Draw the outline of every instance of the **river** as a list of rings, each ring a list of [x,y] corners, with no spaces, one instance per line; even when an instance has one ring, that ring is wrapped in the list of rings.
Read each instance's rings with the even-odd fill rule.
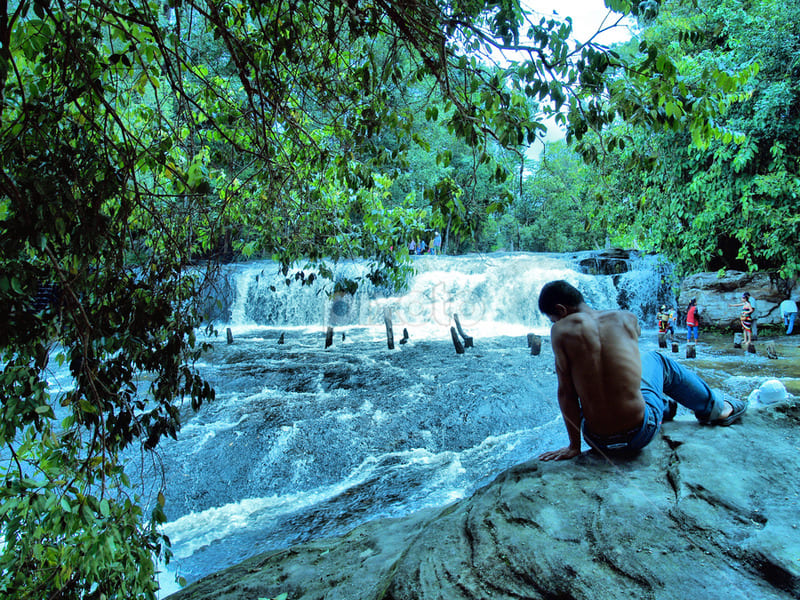
[[[532,355],[526,334],[547,335],[550,325],[535,307],[539,291],[547,280],[565,278],[579,287],[594,308],[630,308],[646,326],[641,349],[655,349],[654,315],[658,305],[671,299],[669,269],[654,256],[630,260],[626,274],[588,275],[578,266],[587,255],[504,254],[460,257],[420,257],[415,262],[417,272],[403,292],[395,294],[366,286],[352,296],[330,295],[332,284],[320,281],[311,286],[286,285],[273,262],[229,266],[216,325],[221,335],[206,338],[212,347],[198,367],[216,390],[217,399],[195,414],[186,408],[179,438],[161,443],[155,461],[131,465],[131,472],[141,473],[146,496],[165,478],[168,522],[163,530],[171,538],[174,558],[162,580],[165,594],[174,590],[174,572],[190,582],[256,554],[320,537],[341,534],[370,519],[402,516],[425,507],[442,506],[469,495],[506,469],[567,441],[555,398],[556,384],[552,354],[545,336],[541,355]],[[742,393],[757,378],[732,375],[717,363],[706,368],[714,383]],[[475,346],[457,355],[450,332],[455,312]],[[390,311],[396,346],[389,350],[383,316]],[[365,264],[341,265],[338,277],[362,273]],[[333,344],[325,348],[326,328],[333,327]],[[234,342],[228,345],[225,330],[230,329]],[[403,330],[408,331],[408,342],[400,344]]]

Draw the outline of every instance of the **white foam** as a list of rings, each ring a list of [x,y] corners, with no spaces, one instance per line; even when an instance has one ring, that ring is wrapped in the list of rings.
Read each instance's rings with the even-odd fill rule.
[[[375,460],[371,458],[366,461],[349,477],[344,481],[312,490],[289,494],[247,499],[195,513],[191,513],[164,525],[163,532],[171,539],[174,556],[185,559],[201,548],[214,542],[275,520],[284,515],[292,514],[335,497],[350,488],[366,480],[372,471],[370,464],[374,466]]]

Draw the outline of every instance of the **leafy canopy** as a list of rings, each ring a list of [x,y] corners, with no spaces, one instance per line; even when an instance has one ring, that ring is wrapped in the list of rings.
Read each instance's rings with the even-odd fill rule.
[[[590,40],[583,45],[569,42],[570,24],[548,19],[531,22],[516,0],[486,1],[387,0],[259,1],[0,0],[0,305],[0,397],[0,469],[1,593],[30,598],[154,598],[156,555],[169,559],[168,542],[156,528],[165,519],[163,496],[138,497],[125,474],[122,457],[136,445],[151,451],[163,436],[178,434],[182,404],[198,407],[215,395],[192,365],[203,348],[195,341],[203,268],[213,271],[217,258],[232,251],[273,256],[285,270],[299,261],[329,275],[326,261],[368,256],[375,281],[402,281],[405,236],[435,218],[456,230],[473,227],[466,186],[449,177],[433,178],[423,196],[430,204],[389,200],[394,172],[386,166],[402,165],[410,147],[432,147],[443,165],[453,157],[428,138],[403,98],[434,98],[423,113],[426,123],[443,125],[471,149],[472,165],[504,184],[510,163],[502,159],[543,134],[547,115],[567,110],[575,139],[620,117],[674,127],[679,121],[703,133],[714,88],[701,80],[681,81],[658,44],[648,44],[646,61],[612,52]],[[613,10],[638,13],[642,4],[607,0]],[[609,75],[622,72],[634,78],[629,86]],[[49,386],[58,368],[69,381]],[[513,62],[491,63],[505,52]]]
[[[606,183],[599,192],[597,224],[616,228],[622,235],[646,248],[666,252],[688,270],[777,270],[785,278],[796,277],[800,264],[797,252],[800,221],[796,208],[800,193],[798,129],[800,122],[800,46],[797,42],[800,7],[795,3],[782,3],[769,0],[707,2],[698,0],[699,11],[689,10],[684,2],[663,2],[658,16],[642,34],[647,45],[669,46],[679,85],[688,80],[715,79],[722,90],[734,92],[718,104],[719,113],[702,128],[708,135],[678,127],[655,131],[636,122],[615,123],[610,137],[626,144],[607,143]],[[684,99],[660,99],[653,109],[682,120],[685,103],[698,101],[683,93]]]

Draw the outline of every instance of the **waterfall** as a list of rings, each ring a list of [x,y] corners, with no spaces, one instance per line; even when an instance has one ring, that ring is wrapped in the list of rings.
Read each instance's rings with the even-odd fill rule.
[[[517,334],[524,330],[547,330],[550,324],[537,308],[538,293],[548,280],[565,279],[580,289],[591,306],[597,309],[625,308],[635,313],[646,327],[652,322],[660,304],[674,305],[674,298],[670,288],[671,266],[658,256],[633,255],[624,259],[613,258],[613,274],[598,273],[596,253],[584,252],[569,254],[511,253],[458,256],[421,256],[413,258],[414,272],[401,292],[390,293],[371,284],[365,277],[368,267],[366,261],[346,261],[335,265],[333,280],[315,277],[312,283],[304,285],[297,280],[297,270],[282,275],[278,264],[268,260],[228,266],[224,272],[231,296],[217,299],[225,306],[220,323],[239,330],[257,327],[323,327],[382,326],[384,310],[389,308],[395,327],[413,328],[419,336],[439,335],[441,328],[449,328],[454,313],[464,326],[486,333]],[[333,293],[335,282],[345,279],[360,279],[360,286],[355,294]]]
[[[635,313],[645,329],[655,329],[655,313],[660,304],[674,305],[670,266],[658,257],[615,251],[562,254],[505,253],[413,257],[413,271],[402,290],[392,291],[369,283],[367,261],[345,261],[334,266],[332,280],[306,269],[282,273],[279,264],[264,260],[224,266],[221,280],[209,282],[207,302],[216,325],[234,329],[235,345],[213,335],[199,368],[216,391],[216,401],[205,404],[197,414],[186,414],[180,436],[160,444],[163,470],[145,476],[167,481],[165,510],[169,521],[163,528],[173,541],[174,561],[169,565],[191,581],[259,553],[322,537],[342,534],[370,519],[399,517],[427,507],[441,507],[472,493],[504,471],[564,442],[565,434],[558,406],[552,354],[532,355],[526,344],[526,332],[549,333],[550,323],[538,310],[538,295],[546,282],[562,278],[576,286],[595,309],[625,308]],[[477,344],[468,352],[456,355],[449,335],[454,313]],[[407,327],[411,342],[387,350],[383,314],[390,311],[396,335]],[[333,292],[345,280],[360,280],[361,286],[352,294]],[[348,334],[323,347],[323,327]],[[644,335],[641,342],[654,345],[654,335]]]

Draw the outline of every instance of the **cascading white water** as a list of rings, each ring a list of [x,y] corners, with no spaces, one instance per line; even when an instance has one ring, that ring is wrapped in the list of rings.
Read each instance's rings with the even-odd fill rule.
[[[587,273],[582,264],[604,271],[593,253],[562,255],[516,253],[451,257],[415,257],[416,272],[402,292],[392,294],[366,283],[353,295],[333,296],[334,282],[319,280],[308,286],[286,285],[277,265],[267,261],[228,266],[209,306],[223,305],[215,324],[233,327],[236,342],[228,345],[224,336],[209,336],[210,348],[197,366],[217,394],[195,414],[185,403],[179,436],[161,443],[156,467],[140,452],[132,452],[126,470],[143,496],[165,483],[166,531],[176,557],[169,567],[192,581],[258,553],[321,537],[341,534],[372,518],[397,517],[464,498],[508,468],[564,444],[566,435],[558,407],[552,352],[544,341],[541,355],[531,355],[524,333],[547,330],[550,325],[537,309],[538,292],[548,280],[565,279],[578,287],[595,309],[628,308],[652,331],[641,336],[642,349],[656,349],[654,314],[660,304],[673,305],[670,266],[656,256],[614,258],[610,275]],[[389,351],[383,337],[383,311],[390,308],[395,327],[409,328],[411,342]],[[455,313],[476,343],[465,354],[455,354],[448,330]],[[336,265],[334,280],[366,275],[367,264],[357,261]],[[353,330],[326,349],[321,329],[328,325]],[[70,388],[71,380],[67,365],[53,373],[53,393]],[[735,390],[751,385],[742,375],[739,357],[726,384]],[[275,343],[275,330],[287,332],[285,345]]]
[[[190,581],[260,552],[346,531],[369,519],[401,516],[426,507],[445,505],[469,494],[507,468],[563,443],[564,430],[558,409],[552,355],[533,356],[526,345],[526,332],[548,333],[550,324],[537,308],[539,291],[548,280],[565,279],[579,288],[590,305],[600,310],[621,307],[633,310],[646,326],[658,303],[669,294],[664,273],[649,259],[614,258],[613,275],[590,273],[581,264],[599,265],[593,253],[564,255],[511,253],[486,255],[414,257],[415,273],[401,292],[391,293],[364,280],[355,294],[332,294],[337,281],[366,276],[368,264],[357,261],[336,264],[333,281],[317,279],[310,285],[299,285],[292,271],[285,277],[274,262],[264,261],[226,267],[221,303],[223,316],[215,323],[234,330],[233,345],[218,337],[209,338],[212,348],[199,367],[216,391],[216,399],[195,415],[187,412],[179,439],[161,443],[165,478],[168,482],[165,532],[172,538],[175,568]],[[467,353],[456,355],[449,335],[454,313],[476,344]],[[383,315],[390,312],[396,334],[407,328],[411,342],[386,349]],[[322,330],[329,326],[348,334],[323,347]],[[285,344],[275,343],[276,331],[286,332]]]
[[[387,308],[396,327],[406,327],[420,338],[437,337],[452,324],[455,313],[463,325],[478,333],[516,335],[524,331],[546,331],[550,324],[537,308],[538,293],[548,280],[565,279],[580,289],[590,305],[597,309],[626,308],[636,313],[645,324],[650,322],[660,303],[672,304],[668,288],[669,266],[657,257],[634,258],[629,262],[632,269],[617,275],[598,275],[585,273],[578,264],[588,253],[570,255],[515,253],[451,257],[443,256],[421,256],[414,259],[415,273],[401,292],[389,293],[370,284],[364,277],[368,268],[365,262],[349,261],[335,265],[334,281],[318,278],[310,285],[300,285],[289,272],[290,285],[275,263],[264,261],[229,267],[226,276],[232,279],[233,299],[222,299],[230,305],[226,324],[236,330],[246,330],[253,327],[314,327],[381,326]],[[362,279],[356,294],[333,294],[334,282],[344,278]]]

